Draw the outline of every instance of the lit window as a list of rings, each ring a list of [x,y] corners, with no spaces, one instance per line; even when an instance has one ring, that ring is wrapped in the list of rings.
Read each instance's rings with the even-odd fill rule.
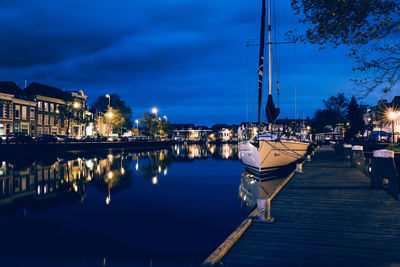
[[[42,114],[38,114],[38,124],[43,124],[43,115]]]
[[[42,101],[38,101],[38,110],[42,110]]]
[[[48,111],[48,103],[46,102],[44,102],[44,111]]]
[[[49,119],[48,115],[45,115],[44,118],[44,125],[48,125]]]
[[[30,120],[35,120],[35,109],[34,108],[30,108]]]
[[[22,106],[22,113],[21,111],[22,115],[21,113],[22,116],[21,116],[23,120],[26,120],[27,118],[27,107],[26,106]]]

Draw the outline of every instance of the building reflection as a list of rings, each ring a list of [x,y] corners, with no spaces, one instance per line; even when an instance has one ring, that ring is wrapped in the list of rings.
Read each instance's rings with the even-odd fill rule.
[[[23,208],[34,212],[45,208],[56,203],[68,201],[81,202],[85,200],[88,185],[94,186],[100,192],[104,194],[104,204],[109,206],[112,202],[112,196],[131,186],[133,177],[137,173],[155,185],[159,183],[163,176],[167,176],[169,167],[173,162],[198,160],[211,158],[237,160],[237,145],[225,144],[220,146],[206,144],[208,145],[181,145],[173,146],[169,149],[132,153],[124,152],[77,155],[66,155],[59,157],[39,160],[27,159],[11,159],[2,161],[0,167],[0,212],[7,210],[11,212]]]

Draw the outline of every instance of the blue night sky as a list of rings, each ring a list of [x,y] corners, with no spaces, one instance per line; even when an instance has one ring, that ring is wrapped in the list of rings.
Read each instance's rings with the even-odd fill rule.
[[[168,0],[84,1],[80,0],[56,1],[52,0],[24,1],[10,1],[0,0],[0,30],[2,38],[0,45],[0,80],[12,80],[23,86],[26,79],[69,90],[83,89],[88,96],[88,104],[93,103],[100,94],[117,93],[132,107],[135,120],[154,106],[158,107],[160,116],[166,115],[171,123],[194,123],[198,125],[210,125],[221,122],[234,123],[256,119],[257,62],[258,47],[246,47],[247,40],[254,45],[258,43],[261,0],[236,1]],[[351,60],[346,58],[344,49],[329,49],[319,52],[316,46],[299,44],[279,46],[278,56],[281,90],[280,105],[282,118],[295,118],[295,87],[296,89],[297,117],[312,117],[316,109],[322,107],[322,100],[343,91],[349,96],[355,93],[351,79],[355,75],[351,69]],[[283,40],[283,34],[291,28],[304,28],[292,14],[289,0],[279,1],[278,40]],[[363,102],[373,104],[382,96],[377,92]]]

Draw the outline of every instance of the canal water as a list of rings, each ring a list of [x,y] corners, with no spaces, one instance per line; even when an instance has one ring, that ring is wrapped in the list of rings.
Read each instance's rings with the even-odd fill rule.
[[[2,159],[0,170],[0,225],[1,229],[0,263],[16,266],[81,266],[130,266],[134,265],[153,266],[197,266],[214,251],[239,224],[248,216],[254,203],[250,199],[251,192],[244,190],[244,186],[254,184],[248,179],[243,179],[243,167],[238,159],[236,145],[225,144],[221,145],[175,145],[167,149],[140,152],[120,151],[106,151],[95,153],[80,152],[37,158]]]

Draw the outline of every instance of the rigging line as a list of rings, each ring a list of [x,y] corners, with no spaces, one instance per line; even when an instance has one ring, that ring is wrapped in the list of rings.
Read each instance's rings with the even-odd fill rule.
[[[296,50],[296,45],[294,42],[294,101],[295,117],[296,121],[297,119],[297,74],[296,76],[297,71]]]

